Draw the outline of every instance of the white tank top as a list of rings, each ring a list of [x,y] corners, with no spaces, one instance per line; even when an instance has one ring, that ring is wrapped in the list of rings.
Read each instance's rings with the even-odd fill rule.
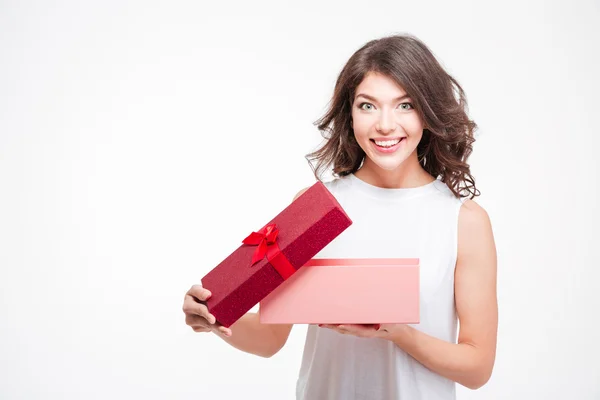
[[[460,207],[465,200],[456,198],[444,182],[440,180],[415,188],[388,189],[371,185],[352,174],[324,183],[354,222],[351,226],[314,257],[317,258],[356,258],[420,258],[420,323],[411,326],[437,338],[456,343],[458,323],[454,303],[454,268],[456,264],[458,216]],[[377,338],[361,338],[350,335],[343,335],[328,329],[309,324],[296,391],[297,400],[444,400],[455,399],[455,383],[429,370],[390,341]]]

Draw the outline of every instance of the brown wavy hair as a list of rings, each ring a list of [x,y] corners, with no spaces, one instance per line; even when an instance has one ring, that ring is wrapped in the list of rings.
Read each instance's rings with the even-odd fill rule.
[[[362,164],[365,154],[356,141],[351,124],[351,111],[356,88],[370,71],[382,74],[392,79],[405,90],[412,100],[415,110],[421,115],[425,127],[422,138],[417,147],[418,162],[430,174],[446,183],[456,197],[475,197],[480,195],[466,159],[471,155],[476,125],[468,116],[466,95],[457,81],[445,71],[428,47],[412,34],[398,34],[369,41],[352,55],[338,76],[328,111],[315,123],[325,140],[320,148],[306,156],[316,178],[321,181],[322,172],[333,165],[333,177],[341,177],[356,172]],[[316,160],[316,166],[311,162]]]

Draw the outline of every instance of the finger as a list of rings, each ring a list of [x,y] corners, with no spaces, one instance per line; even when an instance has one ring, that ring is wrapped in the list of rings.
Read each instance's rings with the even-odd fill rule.
[[[211,324],[204,318],[199,316],[193,315],[188,315],[186,318],[186,324],[194,328],[202,329],[200,331],[204,332],[213,331],[217,331],[223,334],[228,337],[232,336],[232,330],[221,325],[217,323],[215,324]]]
[[[203,288],[201,284],[196,284],[198,285],[193,285],[190,289],[187,294],[199,301],[206,301],[213,294],[207,289]]]
[[[196,332],[200,333],[201,332],[209,332],[212,330],[209,328],[198,326],[196,327],[192,327],[193,331]]]
[[[375,324],[371,324],[368,326],[353,324],[348,324],[344,325],[337,326],[342,333],[346,334],[350,334],[355,336],[368,338],[377,336],[379,333],[375,327]]]
[[[192,298],[189,295],[184,302],[183,308],[183,312],[187,315],[196,315],[205,318],[209,323],[214,324],[216,323],[216,317],[209,312],[207,307],[203,304],[197,302]]]
[[[340,325],[340,328],[351,331],[360,332],[365,332],[372,331],[376,330],[373,325],[369,324],[370,325],[362,324],[342,324],[344,325]]]
[[[321,324],[318,326],[325,328],[330,329],[341,334],[345,334],[350,333],[345,330],[341,329],[340,328],[336,323],[336,325],[328,324]]]
[[[232,330],[229,328],[224,327],[222,326],[218,326],[218,331],[229,337],[232,336]]]
[[[377,330],[380,328],[380,324],[359,324],[358,326],[365,328]]]
[[[350,333],[352,329],[349,326],[345,325],[339,325],[335,328],[339,331],[343,333]]]
[[[199,316],[193,315],[186,315],[186,319],[185,320],[186,324],[192,327],[202,327],[210,329],[212,328],[212,325],[204,318]]]
[[[367,337],[374,334],[375,330],[372,328],[367,328],[360,325],[350,324],[343,324],[336,327],[339,331],[345,334],[349,334],[362,337]]]

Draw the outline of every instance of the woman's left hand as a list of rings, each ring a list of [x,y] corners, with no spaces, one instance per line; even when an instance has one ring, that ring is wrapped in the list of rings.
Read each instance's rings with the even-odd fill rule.
[[[381,338],[385,339],[389,334],[390,330],[394,328],[394,324],[319,324],[320,327],[330,329],[342,334],[355,336],[365,338]]]

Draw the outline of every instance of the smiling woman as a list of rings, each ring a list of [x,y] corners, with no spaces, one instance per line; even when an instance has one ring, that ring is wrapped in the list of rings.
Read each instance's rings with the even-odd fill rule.
[[[486,383],[494,365],[497,333],[496,252],[490,221],[485,210],[471,199],[479,195],[467,161],[472,149],[476,124],[468,118],[465,94],[459,83],[444,70],[424,43],[409,35],[397,35],[368,42],[351,57],[338,78],[330,109],[317,123],[326,140],[322,147],[307,157],[318,162],[314,174],[319,180],[322,169],[332,166],[335,180],[327,185],[355,222],[352,227],[320,253],[318,257],[418,257],[421,261],[420,291],[421,321],[416,326],[383,324],[379,327],[348,325],[326,325],[309,328],[298,386],[298,398],[377,399],[455,399],[455,381],[474,390]]]
[[[354,223],[314,258],[418,258],[420,262],[419,290],[420,322],[415,325],[391,324],[309,326],[296,391],[297,399],[360,400],[382,399],[399,400],[428,399],[455,400],[455,382],[475,390],[489,380],[494,365],[498,319],[496,293],[496,251],[490,221],[485,210],[471,199],[479,195],[467,161],[472,150],[474,123],[467,115],[464,92],[454,79],[444,71],[431,52],[421,41],[410,35],[395,35],[369,42],[352,55],[338,77],[330,109],[317,124],[326,139],[322,147],[306,157],[317,161],[314,171],[317,180],[323,170],[332,167],[335,180],[324,183],[349,215]],[[210,295],[209,288],[195,286],[187,293],[184,305],[188,324],[197,332],[214,332],[239,350],[266,357],[276,354],[287,341],[292,325],[261,325],[258,314],[249,313],[228,329],[217,325],[203,303]],[[381,304],[392,308],[397,304]]]
[[[405,174],[399,166],[411,157],[410,165],[420,164],[423,170],[432,177],[440,177],[457,197],[466,192],[474,197],[480,195],[467,162],[475,140],[473,134],[478,125],[468,117],[466,96],[460,84],[444,70],[426,45],[412,35],[397,35],[369,42],[352,55],[338,77],[330,109],[316,124],[327,140],[320,149],[308,155],[309,161],[316,161],[315,175],[319,180],[324,169],[332,166],[334,175],[340,177],[357,172],[364,161],[369,171],[373,166],[380,171],[396,171],[383,174],[391,178],[377,182],[385,187],[396,187],[403,184],[397,179]],[[389,142],[377,145],[376,140]],[[357,176],[364,177],[364,172],[358,172]]]

